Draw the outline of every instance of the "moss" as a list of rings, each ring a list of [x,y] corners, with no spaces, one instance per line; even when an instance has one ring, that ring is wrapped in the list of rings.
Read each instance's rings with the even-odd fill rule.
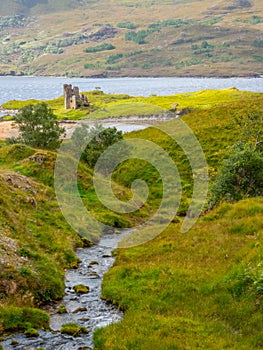
[[[24,333],[25,336],[28,337],[38,337],[39,335],[38,331],[36,329],[32,328],[28,328]]]
[[[57,312],[59,314],[63,314],[67,313],[67,310],[65,306],[64,305],[60,305]]]
[[[74,291],[78,294],[85,294],[89,292],[89,287],[87,286],[85,286],[81,284],[74,286]]]
[[[32,327],[44,329],[49,329],[49,317],[47,313],[43,311],[37,309],[31,308],[20,308],[11,306],[4,308],[0,308],[0,314],[1,324],[4,332],[10,332],[22,330],[22,331]]]
[[[80,326],[74,323],[70,323],[62,325],[61,332],[63,334],[68,334],[73,336],[76,337],[82,334],[85,334],[89,332],[87,328],[82,326]]]

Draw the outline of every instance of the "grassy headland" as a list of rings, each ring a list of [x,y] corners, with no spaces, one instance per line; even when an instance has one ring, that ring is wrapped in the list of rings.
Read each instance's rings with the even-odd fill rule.
[[[52,108],[57,117],[62,120],[98,119],[111,117],[148,116],[164,114],[168,112],[173,113],[184,113],[192,111],[199,111],[208,110],[213,107],[227,105],[243,101],[255,101],[263,94],[239,90],[233,87],[232,88],[219,90],[205,90],[196,92],[180,93],[168,96],[152,96],[148,97],[132,96],[124,94],[107,94],[100,90],[96,90],[82,93],[87,96],[90,103],[90,107],[73,110],[64,110],[64,98],[62,97],[46,101],[48,107]],[[17,100],[11,100],[1,105],[6,109],[20,109],[26,105],[39,103],[42,101],[36,100],[29,100],[25,101]]]

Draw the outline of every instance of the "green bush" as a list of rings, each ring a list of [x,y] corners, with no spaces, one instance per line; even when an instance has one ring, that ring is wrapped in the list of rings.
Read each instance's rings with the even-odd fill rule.
[[[120,23],[117,24],[117,27],[122,28],[131,29],[129,30],[135,29],[138,27],[133,23],[129,21],[128,22],[124,22]]]
[[[249,144],[243,142],[239,142],[233,146],[226,159],[224,160],[216,180],[211,189],[211,193],[210,204],[212,207],[223,200],[230,201],[237,201],[249,197],[263,196],[263,158],[261,153],[256,148]]]
[[[60,143],[60,139],[61,135],[65,133],[65,129],[60,127],[56,117],[46,103],[40,103],[33,105],[31,104],[22,108],[20,112],[14,117],[15,121],[18,126],[20,135],[16,141],[34,147],[39,148],[54,149],[58,147]]]
[[[83,125],[74,131],[72,138],[74,146],[78,152],[81,148],[84,143],[88,144],[82,154],[82,159],[87,163],[90,168],[94,168],[98,160],[102,154],[107,148],[115,143],[123,140],[123,136],[121,131],[117,131],[116,127],[112,128],[105,128],[101,125],[97,125],[89,130],[89,126]],[[110,153],[110,150],[108,151],[104,160],[101,164],[103,164],[104,169],[97,169],[101,172],[107,172],[108,168],[110,167],[112,162],[121,157],[126,150],[122,145],[118,148],[118,152],[115,151]]]
[[[109,56],[106,61],[106,64],[112,64],[121,59],[121,57],[122,59],[124,55],[121,53],[117,53],[119,54],[111,55]]]
[[[115,46],[111,44],[104,43],[93,47],[89,47],[84,50],[84,52],[90,53],[94,52],[98,52],[107,50],[111,50],[115,49]]]
[[[249,263],[244,269],[240,271],[236,271],[229,276],[226,280],[227,285],[228,283],[228,288],[232,294],[236,297],[241,297],[244,295],[254,295],[258,297],[263,297],[263,260],[255,266],[251,266]]]
[[[154,29],[149,29],[151,30],[141,30],[137,32],[131,31],[125,34],[125,40],[130,41],[132,41],[138,44],[145,44],[146,42],[146,40],[145,40],[148,35],[155,31]]]
[[[253,46],[258,47],[263,47],[263,40],[254,40],[252,44]]]

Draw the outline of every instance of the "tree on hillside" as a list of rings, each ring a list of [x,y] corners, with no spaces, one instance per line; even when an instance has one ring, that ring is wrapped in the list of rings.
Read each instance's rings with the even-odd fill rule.
[[[221,201],[224,200],[233,202],[249,197],[263,196],[263,158],[261,152],[253,147],[255,146],[242,142],[238,142],[237,144],[233,145],[228,155],[224,160],[218,174],[216,180],[211,189],[210,204],[211,208],[216,205]]]
[[[101,164],[103,164],[103,170],[101,167],[99,170],[100,172],[105,173],[111,168],[111,164],[115,163],[124,156],[129,154],[128,148],[124,142],[120,143],[116,149],[112,150],[109,147],[118,142],[123,141],[123,136],[122,131],[119,131],[114,127],[105,128],[101,125],[98,124],[91,128],[87,125],[83,125],[80,127],[76,128],[72,136],[73,145],[75,148],[77,154],[84,147],[81,157],[82,160],[85,161],[90,168],[94,168],[98,160],[102,156],[103,152],[107,150],[107,155],[103,156],[103,160]]]
[[[48,107],[46,103],[42,103],[34,105],[30,105],[23,107],[19,113],[15,117],[15,122],[18,126],[20,135],[16,141],[26,144],[30,146],[38,148],[55,149],[60,145],[60,137],[65,133],[65,129],[59,126],[57,119],[52,110]]]
[[[251,144],[254,148],[263,152],[263,116],[262,112],[259,108],[255,107],[254,108],[250,107],[246,113],[238,114],[235,117],[235,122],[240,132],[240,141],[245,142]]]

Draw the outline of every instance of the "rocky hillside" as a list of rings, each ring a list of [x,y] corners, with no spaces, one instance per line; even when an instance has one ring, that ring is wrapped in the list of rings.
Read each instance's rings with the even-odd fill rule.
[[[263,14],[261,0],[248,0],[214,1],[210,0],[174,1],[129,1],[115,0],[109,1],[97,0],[3,0],[0,4],[0,75],[54,75],[96,77],[126,76],[262,76]]]

